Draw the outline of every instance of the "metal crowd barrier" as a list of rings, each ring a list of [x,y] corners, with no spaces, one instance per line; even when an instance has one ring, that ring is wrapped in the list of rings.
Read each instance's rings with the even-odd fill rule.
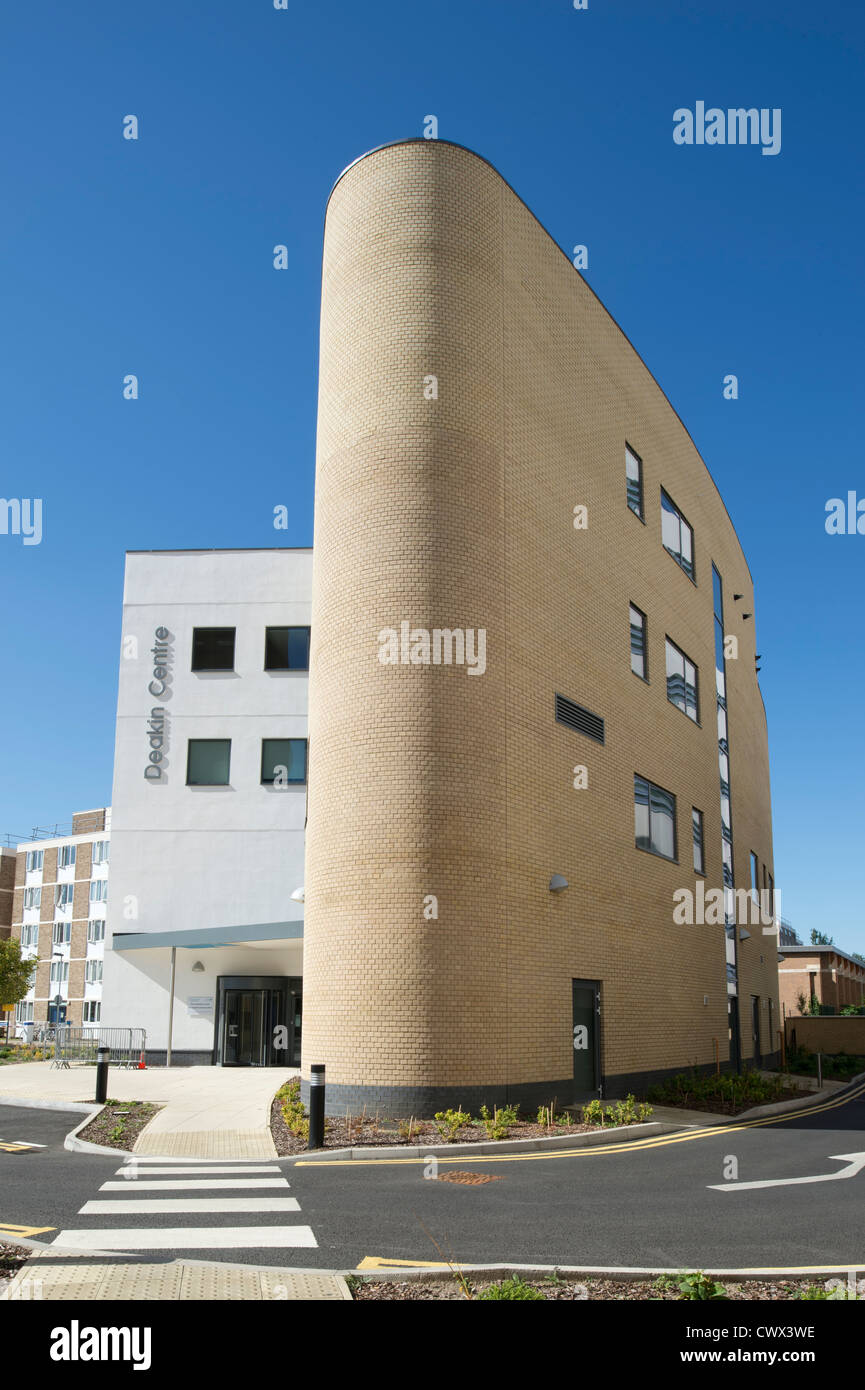
[[[97,1027],[74,1027],[70,1025],[61,1025],[55,1028],[54,1055],[52,1066],[67,1069],[72,1065],[95,1065],[97,1061],[97,1049],[104,1046],[110,1049],[110,1064],[120,1068],[137,1069],[144,1053],[146,1044],[146,1030],[141,1028]]]

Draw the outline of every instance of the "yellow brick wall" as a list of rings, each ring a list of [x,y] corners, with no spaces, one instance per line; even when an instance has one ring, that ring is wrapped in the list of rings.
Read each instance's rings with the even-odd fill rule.
[[[526,207],[489,164],[459,147],[416,141],[375,152],[353,166],[331,195],[325,233],[310,689],[310,777],[306,875],[304,1076],[312,1061],[325,1061],[330,1082],[354,1085],[512,1085],[566,1077],[572,1072],[571,980],[602,981],[602,1071],[609,1075],[711,1062],[714,1037],[728,1056],[723,927],[673,924],[673,890],[693,886],[690,807],[703,810],[708,887],[721,887],[721,840],[714,679],[712,560],[724,579],[726,629],[740,639],[739,660],[726,663],[736,883],[747,886],[750,848],[773,870],[765,718],[754,671],[753,591],[748,569],[719,495],[680,420],[621,331]],[[486,629],[487,673],[471,678],[465,668],[379,664],[377,633],[406,619],[413,626]],[[637,771],[677,795],[678,866],[639,851],[634,844],[633,779]],[[750,993],[777,1000],[777,944],[756,929],[740,949],[743,1053],[750,1056]],[[698,727],[665,699],[665,633],[699,666],[702,726]],[[666,489],[694,528],[697,584],[693,584],[660,545],[660,486]],[[587,706],[607,721],[603,747],[553,721],[555,692]],[[628,601],[648,615],[650,684],[630,672]],[[625,440],[643,459],[646,525],[628,510],[625,498]],[[577,763],[589,767],[589,789],[571,785]],[[588,505],[588,530],[574,530],[573,508]],[[422,916],[427,894],[438,896],[438,921]],[[423,398],[426,375],[437,375],[439,400]],[[552,872],[571,883],[561,896],[547,891]]]

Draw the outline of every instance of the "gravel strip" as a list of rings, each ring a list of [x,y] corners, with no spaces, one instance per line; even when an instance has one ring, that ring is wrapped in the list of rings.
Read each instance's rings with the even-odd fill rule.
[[[550,1301],[597,1301],[681,1301],[681,1295],[675,1283],[671,1288],[657,1289],[653,1281],[635,1281],[589,1278],[584,1281],[525,1278],[526,1284],[539,1291]],[[386,1300],[418,1301],[459,1300],[467,1297],[457,1280],[393,1281],[363,1280],[357,1275],[351,1284],[355,1301]],[[741,1282],[723,1281],[729,1301],[798,1301],[798,1293],[813,1285],[813,1280],[796,1280],[772,1282],[751,1280]],[[468,1281],[474,1297],[499,1281],[485,1281],[468,1275]]]

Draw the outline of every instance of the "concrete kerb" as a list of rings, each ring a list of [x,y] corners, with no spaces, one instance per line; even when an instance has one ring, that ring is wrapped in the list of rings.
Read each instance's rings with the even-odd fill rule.
[[[733,1122],[807,1109],[830,1098],[836,1098],[845,1090],[865,1080],[865,1071],[844,1082],[828,1081],[820,1091],[809,1093],[806,1097],[788,1101],[772,1103],[756,1107],[730,1118]]]
[[[16,1095],[0,1094],[0,1105],[8,1105],[14,1107],[76,1112],[81,1113],[103,1108],[94,1102],[75,1102],[42,1100],[20,1097]]]
[[[131,1155],[131,1151],[109,1146],[100,1145],[78,1138],[80,1131],[88,1126],[91,1122],[104,1108],[100,1103],[87,1108],[89,1113],[82,1120],[64,1139],[64,1148],[71,1151],[97,1154],[115,1157],[127,1154]]]
[[[458,1280],[460,1276],[495,1280],[509,1278],[515,1274],[530,1278],[557,1276],[582,1280],[591,1278],[633,1282],[650,1282],[662,1276],[672,1277],[698,1273],[730,1281],[778,1282],[783,1280],[808,1278],[813,1281],[848,1274],[851,1268],[864,1268],[863,1264],[822,1265],[818,1267],[794,1266],[787,1268],[758,1267],[745,1269],[686,1266],[649,1268],[645,1267],[617,1267],[520,1264],[498,1264],[492,1265],[455,1263],[452,1268],[432,1267],[388,1267],[327,1271],[353,1281],[386,1282],[417,1282]]]
[[[334,1150],[314,1150],[288,1156],[291,1161],[317,1162],[400,1158],[421,1159],[431,1156],[439,1158],[476,1156],[577,1148],[629,1141],[636,1137],[647,1137],[676,1132],[689,1126],[658,1122],[647,1123],[604,1129],[581,1134],[514,1140],[444,1144],[425,1146],[364,1146]]]

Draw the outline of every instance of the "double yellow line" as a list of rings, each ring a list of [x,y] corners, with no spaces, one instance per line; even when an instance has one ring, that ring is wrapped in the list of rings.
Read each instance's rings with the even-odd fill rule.
[[[805,1115],[810,1116],[839,1108],[865,1095],[865,1080],[850,1091],[815,1105],[773,1116],[759,1117],[735,1123],[718,1125],[619,1143],[555,1150],[501,1154],[459,1154],[452,1157],[436,1155],[437,1163],[464,1164],[522,1162],[566,1158],[581,1158],[634,1152],[704,1139],[721,1134],[729,1134],[751,1128],[785,1123]],[[428,1160],[423,1157],[311,1160],[298,1160],[294,1166],[317,1167],[345,1166],[354,1167],[370,1165],[383,1166],[399,1166],[423,1164]]]

